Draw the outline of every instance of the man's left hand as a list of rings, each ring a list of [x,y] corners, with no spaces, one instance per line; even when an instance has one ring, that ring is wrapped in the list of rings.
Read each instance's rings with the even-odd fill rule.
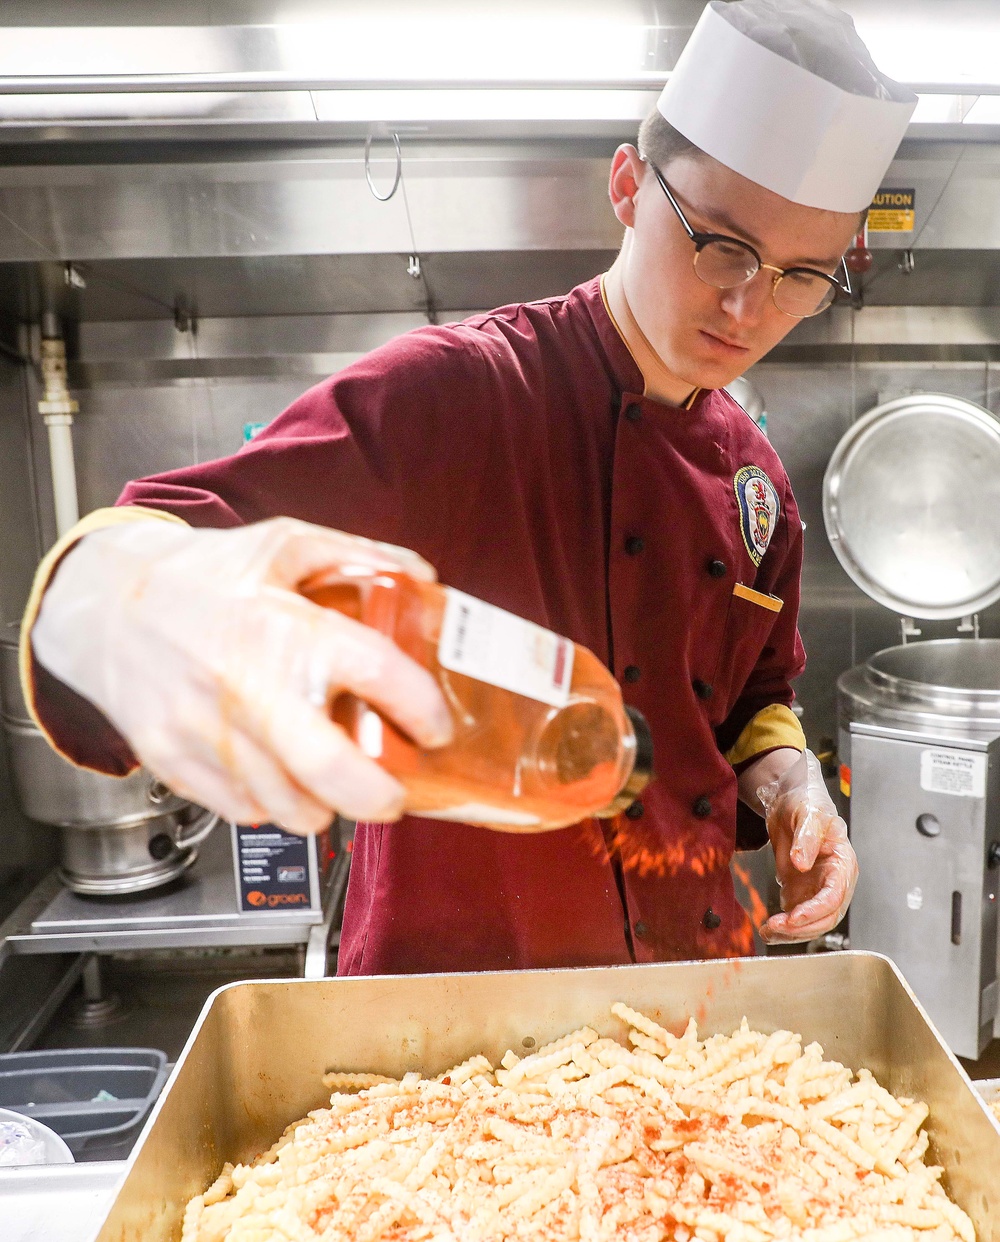
[[[770,917],[759,931],[766,944],[807,942],[833,929],[843,917],[851,901],[859,874],[856,856],[849,841],[846,826],[829,795],[817,756],[807,750],[790,763],[778,777],[754,791],[764,813],[768,833],[774,850],[777,877],[781,892],[782,913]]]

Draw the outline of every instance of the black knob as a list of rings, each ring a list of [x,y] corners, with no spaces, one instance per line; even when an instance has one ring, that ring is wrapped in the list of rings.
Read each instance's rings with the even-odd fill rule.
[[[642,553],[645,545],[643,538],[636,536],[628,536],[624,542],[624,548],[627,554],[631,556],[636,556]]]
[[[707,571],[711,577],[719,579],[725,576],[727,571],[726,565],[722,560],[716,559],[710,559],[707,564]]]
[[[707,818],[712,813],[712,806],[708,796],[702,796],[694,801],[692,808],[692,812],[695,817],[701,819]]]
[[[634,925],[634,934],[640,939],[645,937],[647,933],[647,926],[643,921],[639,920]]]
[[[626,683],[633,684],[639,681],[641,677],[641,671],[639,667],[635,665],[627,665],[622,672],[623,679]]]
[[[151,857],[157,861],[161,861],[165,859],[174,851],[175,845],[173,838],[167,834],[161,833],[153,836],[148,843],[148,851]]]
[[[722,918],[710,908],[705,913],[702,921],[705,928],[710,931],[718,928],[722,922]]]
[[[643,817],[644,811],[644,807],[642,802],[637,800],[627,807],[624,812],[625,816],[631,820],[637,820]]]
[[[713,686],[700,679],[694,679],[692,682],[692,687],[697,697],[704,701],[710,699],[713,693]]]
[[[625,414],[625,418],[632,423],[637,423],[641,420],[642,414],[641,407],[635,403],[631,403],[626,407]]]
[[[1000,867],[1000,842],[993,842],[989,847],[987,853],[987,865],[990,870]]]

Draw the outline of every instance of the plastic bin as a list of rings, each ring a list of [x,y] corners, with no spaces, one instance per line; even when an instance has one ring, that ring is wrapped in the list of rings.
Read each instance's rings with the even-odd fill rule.
[[[169,1073],[165,1053],[154,1049],[98,1048],[0,1054],[0,1106],[40,1121],[60,1135],[78,1160],[119,1160],[127,1157],[141,1128]]]

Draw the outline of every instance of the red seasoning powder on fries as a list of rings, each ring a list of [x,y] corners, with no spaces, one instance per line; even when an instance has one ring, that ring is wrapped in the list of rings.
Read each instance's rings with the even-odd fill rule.
[[[210,1188],[189,1202],[181,1242],[261,1242],[281,1239],[332,1242],[475,1242],[599,1240],[702,1242],[850,1242],[854,1239],[907,1242],[976,1242],[972,1223],[941,1187],[942,1168],[927,1163],[926,1105],[889,1094],[865,1069],[855,1074],[788,1030],[765,1035],[743,1024],[733,1035],[699,1039],[693,1020],[679,1038],[635,1010],[617,1003],[612,1011],[628,1028],[628,1046],[583,1027],[521,1059],[509,1051],[497,1067],[479,1055],[435,1078],[330,1073],[331,1105],[294,1124],[253,1165],[227,1165]]]

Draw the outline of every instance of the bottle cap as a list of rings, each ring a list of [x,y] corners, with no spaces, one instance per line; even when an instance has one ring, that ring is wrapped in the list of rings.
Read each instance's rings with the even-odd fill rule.
[[[596,814],[602,818],[607,818],[621,813],[633,803],[649,782],[653,775],[653,738],[647,722],[643,714],[633,707],[626,706],[625,711],[631,725],[635,738],[635,759],[630,777],[616,798],[604,809]]]

